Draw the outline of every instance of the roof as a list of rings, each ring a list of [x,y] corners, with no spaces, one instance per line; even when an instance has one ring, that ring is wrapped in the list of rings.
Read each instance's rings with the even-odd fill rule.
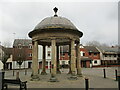
[[[87,52],[92,52],[99,53],[98,49],[94,46],[85,46],[83,47],[89,51]]]
[[[65,45],[67,46],[62,46],[60,47],[60,51],[61,53],[65,53],[69,52],[69,45]]]
[[[42,20],[35,28],[36,29],[41,29],[54,28],[59,28],[72,29],[77,30],[77,28],[73,25],[71,21],[66,18],[62,17],[55,16],[57,17],[54,16],[52,17],[48,17]]]
[[[17,45],[21,44],[21,46],[30,46],[28,45],[32,44],[32,40],[30,39],[15,39],[13,45],[14,46],[19,46]]]
[[[91,61],[92,59],[88,57],[82,56],[81,55],[81,60],[84,61]]]
[[[108,53],[106,52],[116,53],[120,52],[119,49],[119,47],[96,47],[103,53]]]
[[[1,44],[0,46],[0,49],[3,50],[4,50],[4,48]]]

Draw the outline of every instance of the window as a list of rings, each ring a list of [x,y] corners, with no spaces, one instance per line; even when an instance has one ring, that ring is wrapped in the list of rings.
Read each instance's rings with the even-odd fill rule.
[[[90,55],[92,55],[90,51],[89,54]]]
[[[50,48],[50,46],[47,47]]]
[[[107,55],[104,56],[107,57]]]
[[[30,57],[32,57],[32,53],[31,53],[27,55]]]
[[[111,57],[111,55],[108,56]]]
[[[62,61],[62,65],[65,65],[65,61]]]
[[[23,46],[18,46],[19,49],[23,48],[21,47]]]
[[[113,56],[116,57],[116,54]]]
[[[97,53],[94,53],[94,56],[97,56]]]
[[[85,56],[85,53],[83,53],[83,56]]]
[[[32,49],[32,45],[29,45],[29,49]]]
[[[21,54],[18,54],[18,57],[21,57]]]
[[[65,54],[65,53],[63,53],[62,55],[64,58]]]
[[[21,49],[22,48],[21,44],[18,44],[18,48]]]
[[[94,61],[95,64],[97,64],[97,61]]]
[[[50,51],[48,51],[48,56],[50,56]]]

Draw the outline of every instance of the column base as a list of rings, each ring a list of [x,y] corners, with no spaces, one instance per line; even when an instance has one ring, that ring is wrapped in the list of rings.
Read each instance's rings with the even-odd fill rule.
[[[67,79],[71,80],[77,80],[79,78],[75,75],[73,75]]]
[[[77,74],[78,77],[83,77],[83,75],[81,74]]]
[[[38,75],[32,75],[31,77],[31,81],[39,81],[40,79]]]
[[[55,76],[51,76],[50,80],[48,81],[51,82],[59,82],[57,78]]]
[[[47,75],[47,74],[44,70],[43,72],[42,70],[41,75]]]
[[[66,74],[72,74],[72,71],[70,71]]]

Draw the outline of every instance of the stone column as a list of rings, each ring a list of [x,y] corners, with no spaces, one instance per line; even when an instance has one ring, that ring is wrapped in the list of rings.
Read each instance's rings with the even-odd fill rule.
[[[57,74],[61,74],[60,70],[60,66],[59,57],[59,46],[57,46]]]
[[[33,78],[30,80],[35,80],[33,81],[39,80],[38,73],[38,41],[33,41],[33,45],[32,54],[32,61],[33,59],[32,64],[32,70],[33,72],[31,76]]]
[[[56,77],[56,40],[54,39],[51,40],[52,51],[51,64],[52,68],[51,69],[51,75],[50,82],[54,82],[58,81]]]
[[[43,55],[42,66],[42,70],[41,75],[47,75],[46,70],[46,49],[44,44],[43,49]]]
[[[81,69],[81,64],[80,51],[80,43],[77,43],[76,48],[76,55],[77,67],[77,74],[78,76],[82,76]]]
[[[71,40],[71,73],[72,71],[71,75],[73,75],[69,78],[74,80],[77,79],[76,72],[76,65],[75,52],[75,40]]]
[[[69,45],[69,70],[68,74],[72,74],[71,69],[71,45]]]

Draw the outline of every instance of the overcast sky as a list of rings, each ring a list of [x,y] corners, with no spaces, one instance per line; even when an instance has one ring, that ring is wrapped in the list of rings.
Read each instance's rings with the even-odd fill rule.
[[[0,42],[3,43],[7,41],[11,43],[11,46],[14,38],[20,38],[18,39],[25,38],[29,38],[28,35],[29,32],[34,29],[35,26],[43,19],[54,15],[53,8],[56,7],[59,9],[58,12],[58,16],[60,16],[68,18],[79,30],[83,32],[84,35],[83,36],[81,39],[81,43],[84,44],[89,41],[98,41],[101,43],[105,43],[109,45],[114,45],[118,44],[118,2],[109,2],[74,2],[73,0],[70,2],[35,2],[34,0],[31,2],[15,2],[15,0],[10,2],[11,1],[8,2],[5,0],[7,2],[1,1],[0,4]],[[14,32],[15,34],[15,35],[13,34]]]

